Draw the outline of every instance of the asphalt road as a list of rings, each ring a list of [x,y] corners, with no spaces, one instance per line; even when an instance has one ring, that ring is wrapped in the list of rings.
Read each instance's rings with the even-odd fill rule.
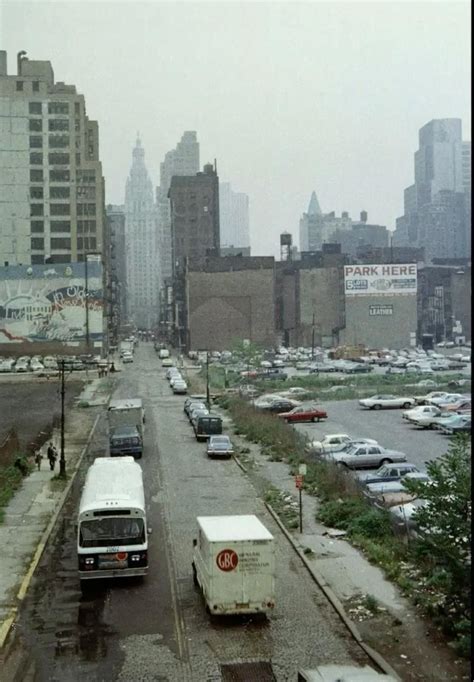
[[[264,677],[262,672],[247,680],[295,680],[298,667],[311,667],[323,663],[368,663],[281,533],[249,481],[233,460],[221,461],[207,460],[204,443],[197,443],[182,409],[184,398],[172,395],[151,344],[140,344],[134,363],[124,368],[115,397],[143,397],[147,415],[144,458],[140,461],[144,472],[148,522],[152,529],[150,544],[150,572],[145,580],[98,582],[83,596],[77,578],[75,523],[80,491],[86,469],[94,457],[106,454],[106,426],[104,420],[40,564],[16,627],[18,649],[22,649],[25,662],[20,674],[11,682],[76,682],[80,680],[127,681],[211,682],[222,679],[225,665],[261,662],[275,677]],[[209,620],[201,597],[193,586],[191,569],[192,545],[197,514],[256,513],[275,536],[277,562],[276,607],[268,621],[252,619]]]
[[[378,441],[381,446],[403,452],[407,455],[407,461],[416,465],[423,471],[426,467],[427,462],[445,453],[449,446],[449,438],[437,430],[423,430],[409,424],[402,417],[402,409],[369,410],[359,407],[357,400],[327,401],[322,405],[328,414],[328,419],[318,423],[298,425],[296,428],[307,435],[312,440],[319,440],[326,435],[336,433],[346,433],[352,437],[372,438]]]

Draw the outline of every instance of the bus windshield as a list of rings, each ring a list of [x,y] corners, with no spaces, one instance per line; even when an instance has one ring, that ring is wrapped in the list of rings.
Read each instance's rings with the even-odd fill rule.
[[[107,517],[83,521],[80,526],[79,541],[81,547],[92,547],[110,545],[137,545],[145,543],[145,528],[143,519],[139,518]]]

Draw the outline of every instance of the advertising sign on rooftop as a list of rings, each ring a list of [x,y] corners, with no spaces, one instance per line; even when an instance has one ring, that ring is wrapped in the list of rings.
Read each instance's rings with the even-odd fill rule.
[[[417,289],[417,264],[408,264],[358,265],[350,265],[344,266],[344,288],[346,296],[416,295]]]

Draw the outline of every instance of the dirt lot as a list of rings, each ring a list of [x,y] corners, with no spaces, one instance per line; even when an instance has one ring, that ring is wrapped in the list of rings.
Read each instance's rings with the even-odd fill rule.
[[[51,432],[53,425],[59,424],[61,407],[59,385],[59,380],[55,379],[47,381],[36,378],[22,377],[1,377],[0,384],[0,448],[12,428],[15,430],[18,438],[20,452],[29,453],[44,442]],[[66,383],[65,405],[67,410],[72,404],[75,396],[79,395],[84,381],[68,379]],[[0,464],[6,464],[0,449]]]

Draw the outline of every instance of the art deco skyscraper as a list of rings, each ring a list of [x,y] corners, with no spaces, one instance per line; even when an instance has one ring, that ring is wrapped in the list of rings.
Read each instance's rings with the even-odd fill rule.
[[[133,152],[133,158],[129,176],[126,183],[125,198],[125,236],[127,280],[127,306],[128,318],[142,329],[154,329],[158,323],[159,311],[159,296],[160,272],[157,215],[153,194],[153,186],[145,164],[145,151],[138,137]]]

